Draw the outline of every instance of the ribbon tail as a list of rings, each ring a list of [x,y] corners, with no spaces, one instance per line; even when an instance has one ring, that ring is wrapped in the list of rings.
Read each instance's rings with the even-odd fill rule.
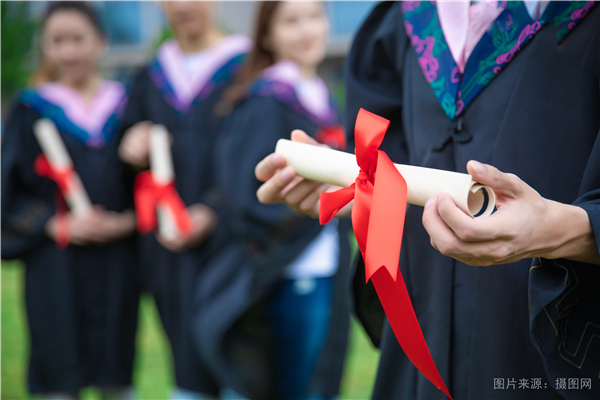
[[[143,234],[149,233],[155,228],[157,223],[156,214],[157,195],[154,186],[154,182],[150,171],[146,171],[139,173],[134,182],[134,202],[137,219],[137,227],[139,232]]]
[[[167,191],[161,199],[161,203],[163,202],[170,209],[181,234],[188,235],[192,234],[192,225],[191,218],[183,201],[172,184],[167,189]]]
[[[323,225],[332,220],[340,209],[350,202],[354,198],[355,190],[355,184],[353,183],[350,187],[340,189],[334,192],[324,193],[320,193],[320,205],[319,216],[320,224]]]
[[[437,369],[430,353],[415,313],[401,273],[398,267],[402,240],[407,200],[407,184],[387,155],[378,150],[376,171],[373,175],[373,188],[368,226],[366,249],[364,254],[367,280],[371,278],[390,324],[399,343],[410,360],[424,376],[451,399],[450,394]]]
[[[398,273],[395,282],[385,268],[380,268],[371,278],[377,293],[393,331],[400,345],[407,356],[419,371],[433,384],[440,389],[451,399],[452,398],[437,369],[429,351],[414,311],[401,273]]]
[[[377,170],[373,177],[373,189],[370,201],[370,209],[365,254],[366,277],[367,281],[379,268],[384,267],[388,270],[390,276],[395,282],[398,271],[398,265],[401,247],[407,200],[407,186],[404,179],[386,154],[382,151],[378,151],[377,158]]]
[[[52,174],[51,175],[52,170],[50,165],[48,161],[44,155],[39,153],[34,162],[34,171],[37,175],[50,178]]]

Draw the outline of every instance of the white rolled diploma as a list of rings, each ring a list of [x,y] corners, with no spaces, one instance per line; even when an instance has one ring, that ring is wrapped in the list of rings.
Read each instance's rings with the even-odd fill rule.
[[[51,166],[58,170],[73,169],[73,162],[59,133],[54,123],[50,119],[42,118],[33,123],[33,131],[43,153]],[[63,193],[66,202],[72,212],[78,215],[84,215],[90,212],[92,208],[92,203],[87,193],[77,172],[73,172],[73,183],[70,187],[69,193]]]
[[[407,202],[419,206],[424,206],[427,201],[436,197],[441,192],[449,193],[458,207],[470,216],[477,217],[489,216],[493,212],[495,205],[495,194],[491,188],[480,184],[473,181],[471,176],[463,173],[399,164],[394,164],[406,181],[407,187]],[[280,139],[277,144],[275,152],[286,157],[287,165],[294,167],[298,175],[307,179],[343,187],[350,186],[359,174],[360,168],[357,164],[355,155],[323,147]]]
[[[151,173],[154,180],[160,184],[167,184],[173,182],[175,178],[169,133],[164,125],[156,124],[151,127],[150,159]],[[157,213],[158,229],[161,236],[170,240],[174,239],[180,235],[179,229],[175,222],[175,218],[170,208],[159,202],[157,205]]]

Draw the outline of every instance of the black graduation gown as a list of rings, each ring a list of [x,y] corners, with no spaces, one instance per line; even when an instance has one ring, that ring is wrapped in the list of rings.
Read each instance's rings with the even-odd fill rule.
[[[462,127],[473,139],[463,144],[457,127],[446,115],[423,73],[404,26],[401,3],[386,3],[375,8],[358,33],[346,64],[347,92],[347,132],[352,133],[358,109],[362,107],[392,121],[382,147],[394,162],[464,172],[468,161],[472,158],[517,175],[546,198],[583,207],[589,214],[596,240],[600,246],[600,86],[600,10],[596,6],[561,43],[557,45],[557,27],[545,25],[474,100],[462,115]],[[600,277],[599,266],[559,260],[541,260],[542,267],[530,270],[532,260],[485,268],[474,268],[442,255],[430,246],[429,237],[422,224],[422,208],[409,205],[406,217],[400,267],[417,316],[437,368],[455,399],[546,399],[566,397],[581,398],[598,398],[600,345],[597,335],[600,318],[600,301],[597,287]],[[382,351],[373,399],[444,399],[445,395],[431,384],[406,358],[387,322],[372,286],[364,284],[364,264],[360,258],[354,282],[356,310],[368,333]],[[591,389],[555,391],[556,378],[592,378]],[[541,378],[539,389],[519,389],[519,379],[526,379],[531,385],[534,378]],[[516,382],[515,389],[494,389],[495,378]]]
[[[5,127],[2,148],[2,258],[21,258],[25,265],[25,292],[27,313],[31,335],[30,361],[28,379],[30,393],[34,394],[56,392],[76,393],[82,387],[92,385],[107,387],[131,385],[139,293],[136,259],[135,235],[103,246],[70,246],[61,251],[45,234],[46,221],[55,213],[56,184],[49,179],[37,175],[33,170],[34,160],[41,151],[32,129],[33,123],[41,117],[38,113],[19,101],[14,104]],[[132,191],[133,173],[120,162],[117,155],[119,138],[116,134],[103,148],[91,149],[73,137],[61,131],[61,136],[93,204],[103,205],[107,210],[120,212],[133,207]]]
[[[273,97],[253,96],[242,101],[226,120],[222,139],[216,147],[217,187],[221,204],[228,219],[220,223],[218,235],[226,237],[225,243],[209,263],[198,282],[196,308],[193,326],[197,346],[204,358],[222,382],[245,396],[254,399],[278,398],[275,389],[275,374],[263,299],[284,279],[284,269],[322,230],[318,221],[295,213],[285,205],[262,205],[257,201],[256,192],[261,183],[254,177],[254,166],[273,150],[278,139],[287,138],[293,129],[302,129],[310,135],[316,135],[318,125]],[[339,268],[334,278],[334,290],[329,334],[311,382],[311,392],[334,398],[338,393],[346,347],[349,318],[348,290],[347,283],[350,260],[348,236],[349,221],[340,221],[340,253]]]
[[[172,149],[176,188],[186,206],[199,203],[207,204],[219,214],[219,209],[212,190],[213,182],[213,146],[219,133],[222,119],[214,113],[215,106],[230,83],[231,78],[211,92],[207,98],[194,104],[187,112],[178,111],[169,104],[150,76],[147,68],[139,73],[131,91],[130,101],[123,117],[122,132],[141,120],[166,125],[173,138]],[[157,242],[154,233],[141,237],[142,279],[145,287],[154,297],[164,326],[172,346],[177,387],[217,396],[219,387],[202,364],[193,347],[189,327],[194,284],[198,273],[208,258],[211,239],[195,248],[176,254],[165,249]]]

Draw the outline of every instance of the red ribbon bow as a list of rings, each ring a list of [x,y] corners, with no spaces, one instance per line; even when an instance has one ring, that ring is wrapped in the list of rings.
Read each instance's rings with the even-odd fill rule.
[[[145,171],[138,174],[134,183],[134,199],[137,217],[137,222],[138,230],[144,234],[151,232],[157,226],[156,208],[159,203],[163,204],[170,209],[175,219],[175,222],[182,234],[187,235],[191,234],[192,228],[192,223],[185,205],[175,189],[173,182],[162,184],[158,183],[154,180],[150,171]]]
[[[47,159],[43,154],[39,154],[34,161],[34,171],[37,175],[51,179],[56,183],[59,189],[56,196],[56,216],[57,230],[55,238],[55,242],[58,248],[62,250],[68,246],[70,238],[69,227],[69,221],[67,216],[68,208],[63,197],[71,192],[73,185],[77,184],[75,177],[75,171],[73,167],[70,168],[58,169],[51,165]]]
[[[74,177],[75,170],[72,168],[59,169],[51,165],[47,159],[43,154],[39,154],[36,158],[34,164],[34,170],[38,175],[49,178],[55,182],[61,192],[65,195],[71,192],[72,185],[76,184],[76,181]]]
[[[355,125],[356,153],[357,162],[360,167],[360,172],[355,182],[349,187],[330,193],[321,193],[320,198],[320,223],[324,224],[330,221],[341,208],[354,199],[352,211],[352,221],[358,245],[365,262],[366,281],[371,279],[396,337],[404,352],[415,366],[431,382],[451,399],[450,395],[434,363],[424,338],[401,273],[398,266],[402,239],[407,197],[407,189],[405,181],[385,152],[378,150],[390,122],[361,108],[358,114]]]

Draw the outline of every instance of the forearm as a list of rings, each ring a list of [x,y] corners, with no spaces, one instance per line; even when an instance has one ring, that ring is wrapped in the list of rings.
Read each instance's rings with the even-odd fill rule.
[[[580,262],[600,265],[600,257],[596,243],[594,239],[591,223],[587,212],[580,207],[560,203],[552,201],[548,201],[548,227],[547,231],[548,245],[540,256],[544,258],[553,259],[562,258]]]

